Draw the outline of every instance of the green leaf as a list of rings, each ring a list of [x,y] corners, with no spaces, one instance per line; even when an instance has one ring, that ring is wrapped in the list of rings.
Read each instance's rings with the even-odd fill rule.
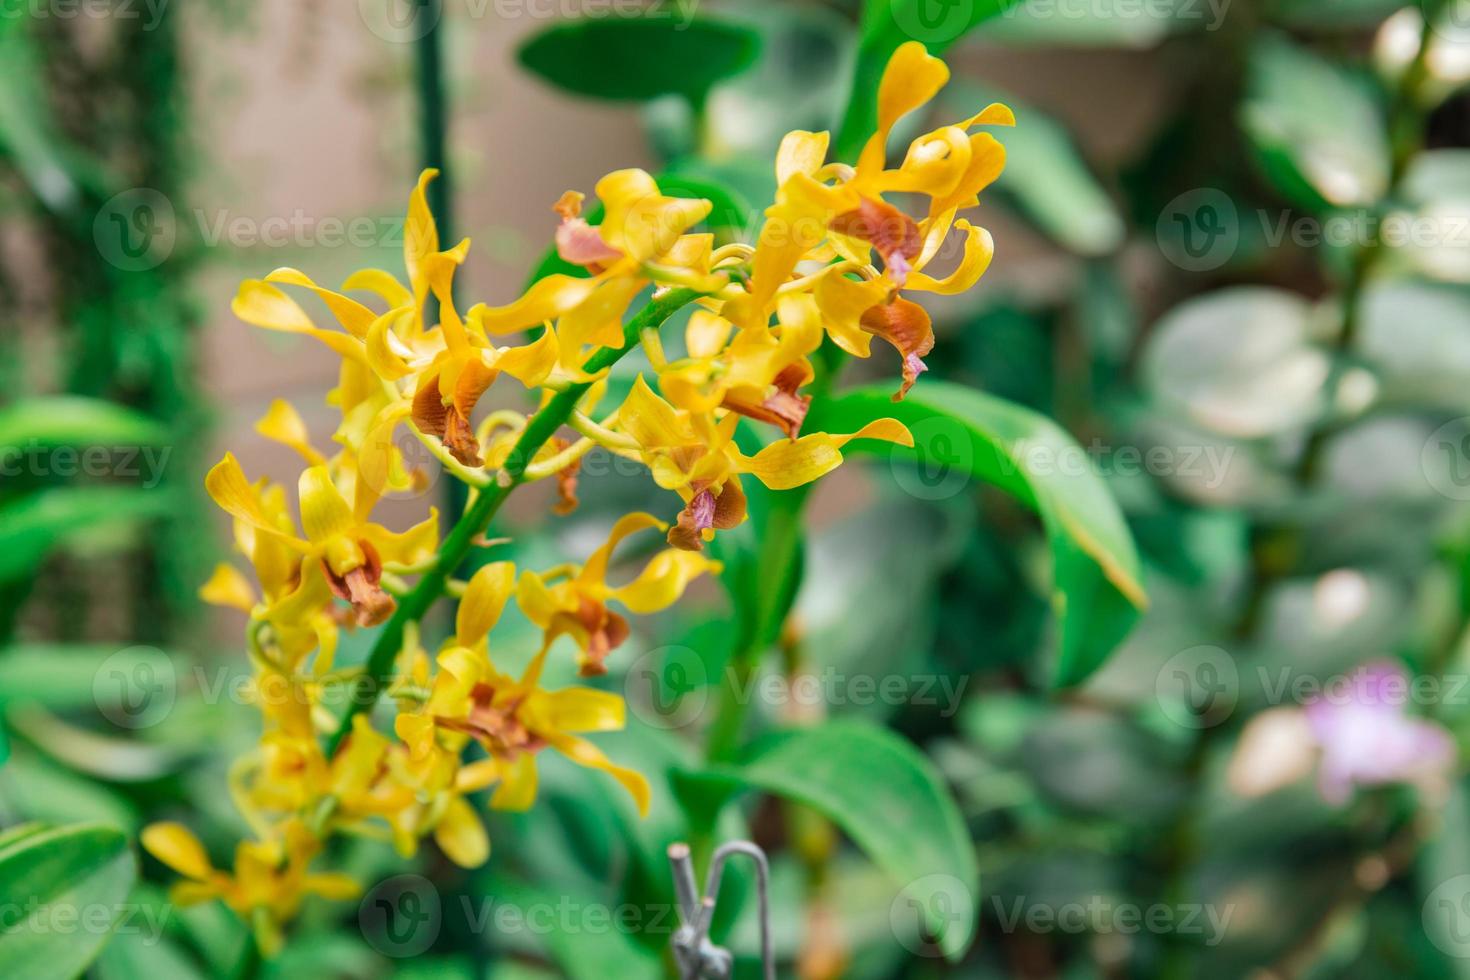
[[[680,95],[698,104],[715,84],[749,66],[758,54],[759,36],[742,26],[703,18],[683,20],[675,16],[647,18],[600,18],[558,24],[532,37],[521,46],[517,55],[523,66],[546,81],[566,91],[606,100],[645,101],[666,95]]]
[[[62,538],[105,524],[124,523],[167,515],[173,509],[170,495],[156,491],[111,487],[63,487],[39,491],[0,508],[0,582],[28,576]]]
[[[0,963],[4,963],[7,980],[53,980],[77,976],[92,960],[106,941],[129,894],[137,870],[124,833],[102,825],[77,825],[27,836],[0,854],[0,908],[13,918],[0,933]]]
[[[1097,4],[1074,8],[1062,7],[1063,0],[1024,0],[1008,6],[999,17],[986,22],[977,32],[984,41],[1012,47],[1029,45],[1125,48],[1142,49],[1155,46],[1171,34],[1193,31],[1211,31],[1218,28],[1229,8],[1214,0],[1159,0],[1138,6]]]
[[[885,416],[896,417],[914,432],[916,449],[863,440],[850,444],[849,452],[881,453],[894,462],[918,461],[920,470],[895,469],[895,476],[909,493],[935,500],[964,490],[971,479],[986,481],[1011,494],[1038,512],[1046,531],[1053,562],[1053,607],[1060,621],[1059,653],[1051,676],[1054,686],[1076,685],[1098,667],[1147,605],[1135,545],[1116,503],[1077,443],[1050,419],[1021,406],[955,384],[925,380],[900,404],[889,401],[894,384],[856,389],[814,404],[806,425],[812,431],[853,432],[867,422]]]
[[[41,81],[45,77],[41,54],[27,33],[27,18],[0,17],[0,155],[9,156],[37,199],[54,212],[63,213],[76,208],[80,200],[79,184],[98,192],[110,183],[102,166],[82,149],[66,140],[58,130],[46,108],[50,103]]]
[[[560,888],[549,883],[531,884],[508,878],[496,878],[491,890],[507,928],[502,928],[508,942],[530,937],[560,967],[569,980],[603,980],[609,976],[629,980],[658,980],[665,975],[661,958],[657,952],[637,944],[623,928],[600,929],[576,928],[575,918],[571,924],[574,928],[536,929],[533,924],[543,921],[547,911],[564,907],[568,895],[586,894],[584,888]],[[518,920],[507,912],[507,908],[519,909],[523,914]]]
[[[22,448],[28,445],[56,446],[60,445],[141,447],[164,445],[172,438],[166,426],[133,409],[100,399],[77,396],[57,396],[27,399],[0,409],[0,456],[9,448]]]
[[[145,929],[114,935],[99,958],[94,970],[97,980],[203,980],[206,975],[184,950],[168,938],[152,935]],[[155,906],[157,910],[166,914],[173,911],[173,906]]]
[[[1377,204],[1389,187],[1390,151],[1383,112],[1366,83],[1326,59],[1279,36],[1267,34],[1256,40],[1250,57],[1247,97],[1241,108],[1241,121],[1267,174],[1281,192],[1299,204],[1316,209]]]
[[[781,734],[760,744],[739,766],[723,767],[716,772],[739,782],[808,805],[834,821],[871,860],[905,888],[894,915],[910,912],[922,913],[928,931],[948,958],[958,961],[972,942],[978,913],[979,872],[973,847],[955,802],[929,760],[908,742],[881,728],[852,721],[837,721]]]

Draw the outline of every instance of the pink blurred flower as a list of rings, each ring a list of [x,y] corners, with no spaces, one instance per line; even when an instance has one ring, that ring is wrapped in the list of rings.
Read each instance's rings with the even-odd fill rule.
[[[1353,673],[1345,689],[1332,688],[1304,706],[1312,736],[1321,752],[1318,774],[1319,789],[1328,803],[1346,803],[1354,786],[1379,785],[1398,782],[1434,782],[1455,763],[1456,747],[1450,733],[1437,723],[1405,713],[1413,685],[1400,664],[1385,660],[1368,663]]]

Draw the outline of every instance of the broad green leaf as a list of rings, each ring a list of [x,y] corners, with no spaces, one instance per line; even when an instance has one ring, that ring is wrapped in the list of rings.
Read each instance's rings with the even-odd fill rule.
[[[27,399],[0,409],[0,456],[8,449],[23,448],[30,445],[53,446],[59,445],[135,447],[164,445],[172,439],[166,426],[130,408],[103,400],[77,396],[57,396]]]
[[[1266,172],[1281,192],[1300,204],[1317,210],[1376,204],[1387,190],[1390,170],[1389,143],[1382,110],[1368,85],[1342,68],[1280,36],[1268,33],[1256,39],[1250,58],[1247,96],[1241,108],[1241,122]]]
[[[1028,45],[1108,47],[1141,49],[1155,46],[1171,34],[1216,30],[1229,10],[1229,0],[1170,0],[1131,6],[1123,4],[1067,6],[1067,0],[1019,0],[1008,5],[1000,15],[980,25],[976,33],[985,40],[1012,46]]]
[[[499,911],[497,922],[512,924],[506,939],[511,942],[523,937],[533,939],[557,965],[570,980],[602,980],[611,976],[624,980],[658,980],[665,975],[662,960],[658,953],[639,945],[621,928],[579,928],[575,916],[564,927],[548,929],[537,926],[549,917],[551,922],[558,922],[557,909],[565,906],[567,894],[581,894],[546,883],[532,884],[506,878],[497,878],[491,888]],[[521,910],[520,929],[514,927],[515,919],[506,909]]]
[[[1059,652],[1051,680],[1057,686],[1073,686],[1088,676],[1127,632],[1146,603],[1135,546],[1118,507],[1083,450],[1062,428],[1034,411],[955,384],[925,380],[900,404],[889,401],[894,385],[860,388],[814,404],[806,425],[812,431],[852,432],[868,421],[885,416],[896,417],[914,431],[915,450],[863,440],[850,445],[849,452],[879,453],[899,465],[917,461],[920,469],[896,468],[894,474],[906,491],[931,500],[955,495],[976,479],[992,483],[1037,511],[1045,528],[1053,563],[1053,606],[1060,622]]]
[[[0,797],[6,808],[29,819],[56,823],[79,820],[95,821],[131,831],[137,828],[141,822],[135,806],[127,799],[106,785],[80,775],[19,746],[13,757],[0,772]]]
[[[134,858],[122,831],[99,825],[78,825],[31,835],[0,854],[0,909],[21,910],[19,920],[0,933],[0,959],[7,980],[59,980],[76,976],[95,958],[124,908],[136,874]]]
[[[608,17],[558,24],[528,39],[517,52],[523,66],[548,82],[564,90],[595,98],[623,101],[645,101],[666,95],[680,95],[698,104],[715,84],[743,70],[755,59],[759,46],[758,34],[735,24],[701,18],[684,19],[671,9],[668,16],[633,18]]]
[[[959,112],[973,112],[975,107],[997,101],[1006,103],[1015,111],[1019,125],[1000,134],[1006,150],[1007,165],[994,186],[1008,194],[1043,231],[1069,249],[1082,255],[1095,256],[1111,253],[1121,244],[1127,229],[1113,202],[1097,181],[1066,129],[1057,121],[1002,92],[977,85],[952,83],[953,97],[946,93],[946,101],[962,99],[965,106]]]
[[[139,927],[113,936],[98,959],[93,971],[98,980],[204,980],[206,973],[187,953],[171,940],[151,933],[151,924],[143,921],[140,913],[132,924]],[[149,911],[170,913],[174,910],[172,906],[145,907]]]
[[[172,509],[171,496],[163,492],[114,487],[60,487],[36,492],[0,508],[0,582],[27,576],[62,539],[107,524],[125,523],[168,515]]]
[[[930,761],[907,741],[879,727],[851,721],[836,721],[788,732],[761,743],[738,766],[722,767],[716,772],[751,787],[804,803],[831,819],[881,868],[903,888],[894,915],[922,915],[928,931],[949,959],[958,960],[968,948],[974,935],[979,901],[979,872],[973,847],[956,804]]]

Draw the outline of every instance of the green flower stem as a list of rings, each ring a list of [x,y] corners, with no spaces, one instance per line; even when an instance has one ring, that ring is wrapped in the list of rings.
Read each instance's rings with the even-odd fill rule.
[[[403,600],[382,631],[369,656],[365,670],[350,686],[347,707],[338,728],[325,743],[329,758],[352,727],[354,716],[372,707],[390,680],[408,623],[420,621],[436,601],[445,595],[448,580],[469,556],[476,538],[482,535],[511,492],[525,480],[525,470],[540,449],[565,424],[592,383],[584,382],[567,386],[530,419],[492,485],[482,489],[443,542],[435,562]],[[652,301],[625,326],[623,347],[598,349],[583,367],[586,374],[597,374],[608,369],[636,346],[641,331],[660,327],[671,315],[703,294],[691,289],[676,289]]]
[[[795,595],[773,586],[759,591],[760,601],[754,623],[745,624],[741,641],[731,659],[721,690],[717,713],[707,736],[706,758],[709,763],[730,762],[739,747],[749,702],[750,680],[765,654],[779,637],[789,612],[789,608],[780,608],[781,595]],[[797,562],[801,539],[802,514],[811,489],[807,486],[777,493],[765,518],[755,569],[767,571],[766,581],[775,583],[787,569],[795,576],[801,573],[792,566]]]

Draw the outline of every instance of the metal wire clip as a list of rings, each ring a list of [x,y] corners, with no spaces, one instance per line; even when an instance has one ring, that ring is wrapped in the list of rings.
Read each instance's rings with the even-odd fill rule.
[[[713,854],[703,897],[699,897],[690,849],[686,843],[674,843],[668,850],[679,908],[681,923],[672,940],[673,952],[682,980],[730,980],[733,972],[733,956],[730,951],[714,944],[708,936],[726,859],[733,854],[742,854],[751,858],[756,865],[763,976],[766,980],[775,980],[775,966],[770,930],[769,891],[769,868],[766,855],[760,847],[748,841],[733,841],[720,846]]]

